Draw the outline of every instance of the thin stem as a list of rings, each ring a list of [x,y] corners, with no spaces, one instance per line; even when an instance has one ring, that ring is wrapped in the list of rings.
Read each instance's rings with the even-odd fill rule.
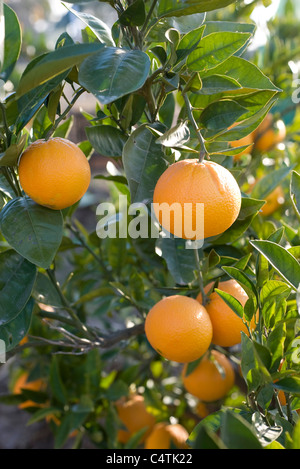
[[[200,144],[199,161],[199,163],[202,163],[204,159],[208,156],[208,152],[205,146],[205,142],[200,130],[199,129],[196,122],[194,117],[193,112],[192,106],[186,93],[182,92],[182,95],[184,99],[189,119],[195,131]]]
[[[6,139],[7,147],[9,147],[10,146],[12,133],[10,129],[9,128],[6,115],[6,110],[4,105],[0,100],[0,105],[3,121],[5,131],[6,135]]]
[[[16,174],[14,168],[11,168],[11,172],[10,170],[14,183],[14,184],[16,188],[16,190],[18,194],[18,196],[23,197],[22,191]]]
[[[151,5],[149,10],[142,28],[140,32],[141,36],[143,36],[145,32],[152,15],[156,5],[158,1],[159,0],[153,0],[153,1]]]
[[[79,88],[81,89],[77,90],[75,95],[65,110],[59,117],[55,122],[48,132],[47,132],[45,136],[45,140],[48,140],[55,131],[60,123],[66,118],[68,114],[71,110],[76,102],[82,94],[86,91],[84,88]]]
[[[69,314],[72,319],[73,319],[74,323],[79,330],[84,336],[85,337],[89,339],[94,338],[88,330],[85,325],[81,322],[73,308],[70,305],[68,301],[61,290],[54,273],[51,269],[47,269],[47,273],[61,300],[64,308]]]
[[[18,197],[19,195],[18,191],[11,176],[9,172],[8,167],[2,167],[2,173],[13,190],[16,196]]]
[[[86,242],[79,231],[74,227],[70,224],[66,224],[66,227],[70,229],[70,230],[74,235],[80,243],[82,247],[84,247],[93,257],[100,265],[104,271],[106,276],[110,280],[112,280],[112,276],[111,274],[108,270],[100,256],[97,255],[94,251]]]
[[[195,260],[197,268],[198,275],[198,279],[200,290],[202,297],[202,303],[204,307],[209,301],[209,300],[204,290],[204,286],[202,274],[200,267],[200,262],[199,253],[197,248],[194,249]]]

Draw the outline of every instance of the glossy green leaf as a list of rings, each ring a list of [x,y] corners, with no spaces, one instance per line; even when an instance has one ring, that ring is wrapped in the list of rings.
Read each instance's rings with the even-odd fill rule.
[[[125,11],[123,11],[119,17],[119,21],[122,25],[127,26],[142,26],[144,23],[146,18],[145,5],[143,0],[136,0],[132,3],[131,3]]]
[[[63,233],[63,219],[60,211],[55,211],[39,205],[26,196],[14,199],[7,204],[2,211],[0,217],[0,229],[3,235],[10,245],[20,254],[35,265],[45,268],[49,268],[53,260],[61,242]]]
[[[221,433],[221,437],[224,443],[228,449],[262,449],[262,446],[257,437],[254,429],[251,424],[240,415],[231,411],[232,410],[227,410],[222,419]]]
[[[25,307],[31,295],[36,276],[36,267],[16,252],[11,249],[0,254],[0,327],[14,320]]]
[[[108,46],[115,46],[114,40],[113,40],[110,28],[106,24],[105,22],[89,13],[82,11],[78,11],[72,8],[65,5],[68,10],[87,25],[93,32],[100,42]]]
[[[150,60],[147,54],[139,50],[129,50],[112,47],[105,47],[99,52],[86,59],[81,65],[79,71],[79,83],[97,97],[100,104],[109,104],[126,95],[140,89],[144,84],[148,76],[150,68]]]
[[[169,238],[159,238],[156,243],[156,249],[158,254],[165,260],[170,273],[178,285],[186,285],[192,282],[195,278],[194,272],[197,268],[195,260],[195,254],[193,249],[186,249],[185,240],[178,238]]]
[[[201,114],[199,121],[208,132],[208,138],[212,137],[216,133],[230,126],[238,119],[246,113],[247,109],[239,104],[235,101],[231,100],[225,100],[210,104]]]
[[[203,38],[200,43],[199,47],[190,54],[187,61],[187,66],[190,70],[199,71],[213,69],[224,62],[241,48],[247,42],[250,37],[248,33],[241,33],[223,32],[221,33],[213,33]]]
[[[96,53],[105,46],[102,44],[92,43],[90,44],[82,44],[68,45],[57,49],[46,54],[38,61],[35,60],[35,65],[27,68],[27,70],[22,76],[16,94],[18,98],[42,84],[71,68],[75,65],[80,64],[87,57]]]
[[[128,181],[131,194],[131,202],[143,202],[152,200],[155,186],[158,179],[167,168],[167,164],[162,146],[156,143],[156,138],[146,125],[142,125],[132,133],[124,146],[123,153],[123,162],[126,176]]]
[[[293,255],[287,250],[281,246],[277,244],[270,241],[263,241],[259,240],[257,241],[250,241],[250,243],[259,253],[263,255],[279,274],[293,289],[297,291],[299,287],[300,283],[300,265]]]
[[[4,17],[4,26],[5,30],[4,47],[4,56],[3,63],[0,62],[0,79],[6,81],[9,77],[19,57],[21,49],[21,27],[17,16],[15,12],[6,4],[3,5]]]
[[[6,347],[6,352],[8,352],[16,347],[27,334],[30,327],[32,316],[34,304],[34,300],[30,299],[27,303],[24,309],[20,312],[16,318],[2,326],[0,326],[0,340],[4,340]]]
[[[122,155],[124,145],[127,140],[127,138],[121,131],[114,127],[107,125],[101,125],[97,126],[88,127],[85,129],[89,141],[92,145],[96,152],[103,156],[110,157],[121,157]]]
[[[180,16],[191,15],[195,13],[201,13],[222,8],[230,4],[235,2],[235,0],[186,0],[182,1],[178,0],[160,0],[158,8],[158,16],[161,18],[168,16]]]
[[[244,314],[244,308],[240,302],[234,297],[230,294],[216,288],[214,290],[224,301],[238,317],[243,318]]]

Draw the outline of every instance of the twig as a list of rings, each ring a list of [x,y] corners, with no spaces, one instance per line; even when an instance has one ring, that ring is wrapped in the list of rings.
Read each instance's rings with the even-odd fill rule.
[[[199,163],[202,163],[205,158],[209,155],[207,150],[205,146],[205,142],[200,130],[198,127],[193,114],[193,110],[187,94],[182,91],[182,95],[184,99],[188,116],[191,123],[195,131],[200,144],[199,161]]]
[[[202,303],[204,307],[209,301],[209,300],[204,290],[204,287],[202,273],[200,267],[200,262],[199,253],[197,248],[195,248],[194,251],[196,266],[197,266],[198,278],[199,285],[202,297]]]

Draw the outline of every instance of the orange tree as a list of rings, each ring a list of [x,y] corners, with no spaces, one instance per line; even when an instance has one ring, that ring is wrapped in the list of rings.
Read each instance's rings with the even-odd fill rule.
[[[247,145],[230,145],[254,133],[280,99],[283,89],[246,57],[255,27],[250,21],[216,21],[225,11],[234,18],[235,9],[244,3],[231,0],[137,1],[108,1],[118,18],[110,29],[101,17],[65,6],[82,21],[82,40],[78,44],[67,32],[58,37],[55,49],[35,58],[27,66],[12,94],[2,93],[0,123],[0,236],[0,338],[4,341],[11,374],[11,393],[0,398],[8,404],[32,403],[26,407],[31,423],[46,419],[53,429],[55,447],[62,447],[70,435],[75,438],[74,447],[80,447],[85,435],[99,448],[139,448],[154,424],[180,424],[188,431],[187,448],[231,449],[300,448],[298,411],[300,407],[299,348],[299,255],[300,180],[295,139],[285,148],[261,154]],[[150,215],[155,185],[171,164],[188,159],[199,159],[199,166],[209,161],[223,168],[215,174],[231,174],[240,188],[240,207],[227,230],[205,239],[203,245],[192,250],[184,238],[163,235]],[[92,177],[108,183],[110,206],[92,206],[97,215],[93,231],[79,221],[79,204],[77,183],[71,184],[77,169],[61,147],[72,146],[68,139],[73,120],[72,110],[79,97],[89,95],[95,98],[95,113],[82,112],[86,120],[86,139],[76,145],[91,163],[101,156],[109,159],[106,173]],[[209,314],[211,296],[229,316],[223,336],[230,335],[230,314],[241,321],[240,336],[233,346],[219,345],[212,340],[204,346],[193,334],[193,326],[178,315],[161,329],[159,318],[151,326],[151,337],[143,333],[148,312],[165,298],[181,295],[202,303],[195,310]],[[5,42],[1,60],[1,78],[5,84],[19,58],[22,34],[16,13],[4,3]],[[235,378],[214,403],[203,401],[183,386],[199,370],[209,370],[205,382],[206,389],[215,387],[209,376],[218,382],[234,370]],[[164,329],[170,357],[198,340],[202,356],[185,363],[170,360],[152,346],[152,337],[162,339]],[[131,433],[117,412],[121,402],[130,402],[134,395],[142,395],[140,423]],[[36,147],[35,141],[62,143],[55,150],[38,152],[24,172],[29,187],[22,187],[22,158]],[[284,206],[265,216],[260,212],[269,194],[280,184],[284,189]],[[44,201],[51,192],[51,180],[57,192],[75,189],[74,199],[64,196],[68,203],[60,207]],[[222,193],[222,178],[211,176],[218,188],[199,200],[222,218],[214,193]],[[25,387],[14,393],[14,383],[26,372],[26,383],[42,379],[43,389]],[[245,293],[240,298],[220,287],[225,281],[234,281]],[[87,3],[92,11],[93,1],[84,0],[71,3]],[[127,434],[126,441],[118,438],[121,430]],[[177,447],[171,436],[166,444]]]

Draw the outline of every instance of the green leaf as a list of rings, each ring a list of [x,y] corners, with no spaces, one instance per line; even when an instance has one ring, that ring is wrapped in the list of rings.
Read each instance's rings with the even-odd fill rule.
[[[217,293],[232,310],[238,317],[243,318],[244,314],[244,308],[240,302],[234,297],[230,294],[216,288],[214,291]]]
[[[201,13],[222,8],[230,4],[235,2],[235,0],[187,0],[183,1],[179,0],[160,0],[157,13],[160,18],[171,16],[180,16],[191,15],[195,13]]]
[[[257,295],[256,288],[254,284],[244,272],[240,270],[235,267],[228,266],[226,267],[222,267],[222,268],[226,274],[227,273],[230,277],[238,282],[245,291],[249,297],[254,297],[255,299]]]
[[[23,310],[20,312],[16,318],[2,326],[0,326],[0,340],[4,340],[6,347],[6,352],[8,352],[16,347],[27,334],[30,327],[32,316],[34,304],[34,300],[30,299]]]
[[[16,13],[7,5],[3,4],[5,36],[4,41],[4,58],[2,64],[0,60],[0,79],[6,81],[9,77],[19,57],[21,49],[21,27],[18,19]],[[3,47],[2,43],[0,47]]]
[[[31,295],[36,276],[36,267],[13,250],[9,250],[0,254],[0,326],[4,325],[14,320],[25,307]]]
[[[232,56],[222,63],[215,68],[210,70],[205,71],[202,75],[202,79],[209,76],[218,74],[219,75],[225,75],[234,79],[245,89],[249,92],[252,90],[267,90],[279,92],[282,91],[274,85],[268,77],[254,64],[240,57]]]
[[[221,75],[213,75],[202,79],[202,88],[196,93],[199,95],[213,95],[224,92],[229,91],[233,91],[242,88],[238,81],[230,77],[225,76]]]
[[[2,154],[0,154],[0,166],[17,166],[18,161],[19,157],[23,151],[24,148],[26,143],[27,137],[28,136],[24,135],[20,138],[19,142],[13,144],[8,147],[6,151]]]
[[[247,112],[246,108],[240,105],[236,101],[230,100],[223,100],[211,104],[201,113],[200,118],[200,122],[208,132],[207,133],[207,138],[210,138],[221,130],[226,129],[234,123],[243,115]]]
[[[94,95],[102,105],[109,104],[126,95],[140,89],[144,84],[148,76],[150,68],[150,60],[147,54],[139,50],[129,50],[112,47],[105,47],[99,52],[86,59],[81,65],[79,71],[79,83]]]
[[[143,0],[136,0],[132,3],[131,3],[125,11],[123,11],[119,17],[119,21],[122,25],[127,26],[142,26],[144,23],[146,18],[145,5]]]
[[[39,205],[26,196],[14,199],[7,204],[1,212],[0,217],[0,229],[7,242],[21,255],[34,264],[45,269],[49,268],[53,260],[61,242],[63,234],[63,219],[60,211],[55,211]]]
[[[167,168],[167,164],[164,152],[161,146],[156,144],[156,138],[146,125],[142,125],[132,133],[123,148],[123,161],[126,177],[128,181],[130,190],[132,203],[138,202],[151,201],[153,197],[154,188],[158,179]]]
[[[76,65],[80,64],[87,57],[94,54],[105,46],[102,44],[92,43],[90,44],[78,44],[61,47],[56,50],[43,55],[40,61],[35,61],[35,65],[27,68],[22,76],[17,89],[16,96],[18,98],[28,92],[39,86]]]
[[[300,217],[300,175],[295,171],[293,171],[292,174],[290,188],[290,192],[292,201],[296,211]]]
[[[273,383],[274,388],[289,393],[300,395],[300,377],[298,376],[293,376],[289,377],[285,377]]]
[[[252,423],[254,427],[257,437],[259,441],[264,448],[279,438],[283,430],[282,426],[273,426],[267,425],[259,412],[255,412],[252,417]]]
[[[61,299],[57,292],[57,291],[50,280],[48,276],[40,272],[38,272],[34,286],[32,294],[34,299],[38,302],[47,305],[60,308],[63,306]]]
[[[185,242],[183,239],[177,238],[164,238],[158,238],[156,245],[156,251],[165,259],[170,273],[178,285],[186,285],[192,282],[195,278],[194,271],[196,268],[194,253],[193,249],[186,249]]]
[[[160,144],[167,147],[179,148],[189,141],[190,137],[190,133],[189,128],[186,122],[181,122],[167,131],[159,137],[156,141],[156,143]]]
[[[189,55],[187,62],[187,66],[190,70],[197,71],[208,70],[213,69],[225,61],[239,50],[249,39],[250,35],[246,33],[222,32],[220,33],[213,33],[203,38],[200,43],[200,46]]]
[[[108,46],[115,46],[114,40],[113,40],[110,28],[100,19],[88,13],[81,11],[74,10],[73,8],[69,7],[62,2],[65,7],[78,18],[86,24],[93,32],[100,42]]]
[[[251,424],[240,415],[229,410],[228,409],[222,417],[221,434],[221,438],[224,443],[228,449],[261,449],[263,448],[257,437],[254,429]]]
[[[124,145],[128,138],[118,129],[114,127],[107,125],[99,125],[97,126],[88,127],[85,129],[88,139],[93,147],[101,156],[110,157],[121,157],[122,155]]]
[[[252,36],[255,31],[256,27],[256,25],[255,24],[247,23],[239,23],[235,21],[232,22],[228,21],[206,21],[205,23],[206,27],[204,35],[208,35],[212,33],[219,32],[229,32],[250,33]]]
[[[176,52],[177,58],[177,62],[179,62],[186,58],[193,50],[197,48],[198,45],[202,38],[205,29],[205,25],[204,25],[199,28],[193,30],[183,36],[178,45]]]
[[[284,248],[277,244],[270,241],[250,241],[253,247],[263,255],[273,267],[292,288],[297,291],[299,287],[300,283],[300,266],[298,262],[292,254]]]
[[[263,200],[280,184],[291,171],[291,168],[286,166],[283,164],[281,168],[274,170],[265,176],[256,183],[251,193],[251,197],[258,199]]]

